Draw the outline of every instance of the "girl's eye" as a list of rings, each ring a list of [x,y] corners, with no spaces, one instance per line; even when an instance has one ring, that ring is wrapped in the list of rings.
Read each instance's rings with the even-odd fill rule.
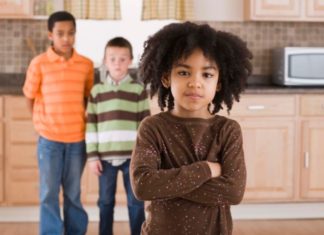
[[[211,78],[214,77],[214,74],[210,73],[205,72],[207,73],[203,73],[203,77],[207,78]]]
[[[189,74],[189,72],[185,71],[180,71],[179,70],[178,75],[183,76],[188,76]]]

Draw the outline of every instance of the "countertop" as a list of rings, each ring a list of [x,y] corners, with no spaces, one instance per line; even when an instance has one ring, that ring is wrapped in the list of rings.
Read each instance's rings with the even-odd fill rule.
[[[248,84],[245,89],[244,94],[324,94],[324,86],[320,87],[287,87],[274,85],[270,84],[254,85]],[[0,95],[23,95],[22,90],[23,85],[25,77],[25,74],[8,74],[0,73]]]

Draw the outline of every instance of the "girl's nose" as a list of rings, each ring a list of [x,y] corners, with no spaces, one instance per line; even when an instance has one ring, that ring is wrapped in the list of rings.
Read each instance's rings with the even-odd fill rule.
[[[201,83],[200,82],[195,80],[196,81],[189,81],[188,83],[188,87],[191,88],[199,88],[197,89],[201,88]]]

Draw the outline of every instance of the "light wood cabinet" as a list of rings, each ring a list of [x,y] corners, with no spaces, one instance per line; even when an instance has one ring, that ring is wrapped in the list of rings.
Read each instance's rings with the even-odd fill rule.
[[[3,121],[4,123],[3,110],[3,99],[4,98],[0,97],[0,203],[3,202],[4,198],[4,126]]]
[[[30,18],[32,15],[32,1],[30,0],[0,0],[0,18]]]
[[[324,21],[324,2],[320,0],[245,0],[244,13],[245,11],[245,19],[249,20],[262,21]]]
[[[292,200],[294,196],[294,171],[295,151],[294,153],[295,135],[295,96],[279,95],[281,96],[269,95],[243,95],[239,103],[235,103],[229,117],[235,119],[240,123],[242,130],[245,156],[247,171],[247,182],[246,191],[244,197],[244,201],[285,201]],[[227,116],[227,114],[223,113],[222,114]]]
[[[19,204],[25,205],[26,204],[38,204],[39,181],[38,178],[37,155],[37,146],[36,148],[37,135],[33,127],[31,119],[31,115],[29,111],[24,97],[14,96],[5,96],[5,116],[6,118],[5,133],[5,200],[6,204],[10,204],[14,205]]]
[[[37,160],[37,141],[38,135],[34,130],[30,112],[28,110],[25,98],[21,96],[5,96],[6,131],[5,145],[6,147],[5,160],[5,186],[3,187],[5,192],[5,202],[9,205],[24,205],[37,204],[39,200],[39,182]],[[98,197],[98,177],[89,171],[86,164],[81,183],[82,197],[82,201],[86,204],[96,204]],[[116,192],[116,205],[126,205],[127,201],[121,173],[118,174],[118,182]],[[0,161],[3,153],[3,148],[0,141]],[[1,122],[0,123],[0,138],[3,133]],[[1,162],[0,163],[0,181],[1,179]],[[2,99],[0,99],[0,111],[2,108],[1,104]],[[1,111],[0,112],[0,122],[1,120]],[[62,202],[62,194],[60,197]]]
[[[247,170],[247,185],[244,202],[323,201],[324,195],[323,167],[324,163],[324,147],[322,143],[324,138],[324,95],[273,95],[243,94],[239,103],[235,103],[229,117],[238,121],[242,128],[245,155]],[[21,96],[6,96],[0,98],[0,204],[5,205],[29,205],[38,203],[38,193],[39,189],[36,145],[37,135],[33,128],[30,114],[26,107],[25,98]],[[86,166],[82,181],[82,201],[86,204],[95,205],[98,199],[98,179]],[[127,204],[126,194],[123,185],[122,175],[120,171],[118,178],[116,197],[116,205],[123,206]],[[160,112],[155,96],[150,103],[152,115]],[[223,111],[218,114],[227,116],[227,112]]]
[[[300,108],[302,117],[301,118],[301,137],[302,135],[301,144],[302,148],[301,153],[301,191],[300,195],[302,199],[315,200],[323,200],[324,196],[324,173],[323,169],[324,165],[324,147],[323,143],[324,137],[324,95],[305,95],[301,97]]]

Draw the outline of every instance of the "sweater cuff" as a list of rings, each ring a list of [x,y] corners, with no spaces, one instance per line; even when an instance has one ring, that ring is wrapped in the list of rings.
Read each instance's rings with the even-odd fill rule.
[[[199,162],[199,163],[201,166],[203,170],[202,171],[204,175],[207,179],[211,179],[212,178],[211,171],[207,162],[205,161],[201,161],[203,162]]]

